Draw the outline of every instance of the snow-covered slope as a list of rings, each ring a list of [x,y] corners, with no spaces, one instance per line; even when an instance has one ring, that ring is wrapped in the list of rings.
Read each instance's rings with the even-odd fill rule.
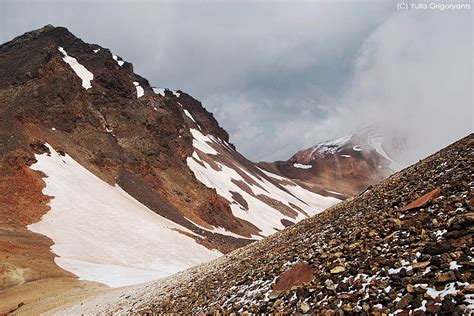
[[[293,181],[268,172],[264,172],[243,157],[222,140],[212,135],[204,135],[199,130],[199,125],[189,112],[185,109],[186,116],[198,129],[190,128],[193,136],[193,145],[195,150],[191,157],[187,157],[187,164],[198,180],[208,187],[216,190],[218,194],[227,200],[235,217],[246,221],[258,228],[258,233],[253,232],[252,237],[257,238],[269,235],[307,217],[315,214],[339,202],[336,198],[323,196],[312,192],[302,187]]]
[[[113,287],[140,283],[163,277],[218,257],[221,253],[215,250],[211,251],[180,232],[193,233],[187,229],[153,212],[133,198],[118,186],[111,186],[95,176],[68,155],[62,156],[49,145],[50,154],[36,155],[37,162],[31,167],[46,174],[44,194],[55,197],[50,202],[51,210],[43,216],[40,222],[27,226],[30,230],[50,237],[54,243],[52,250],[58,257],[54,260],[60,267],[77,275],[82,279],[100,282]]]

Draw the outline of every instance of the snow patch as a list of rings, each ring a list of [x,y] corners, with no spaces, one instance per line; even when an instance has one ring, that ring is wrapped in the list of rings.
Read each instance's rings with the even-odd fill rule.
[[[425,284],[421,284],[420,286],[425,289],[427,290],[426,294],[430,295],[434,300],[438,297],[444,298],[447,295],[451,294],[455,294],[462,288],[469,286],[469,283],[455,282],[450,283],[446,284],[444,288],[440,290],[437,290],[434,288],[429,287]]]
[[[199,131],[195,129],[190,129],[190,131],[193,137],[193,147],[198,149],[204,153],[213,155],[217,155],[218,153],[215,149],[211,147],[208,143],[214,141],[208,136],[204,135]]]
[[[326,189],[325,191],[336,195],[345,196],[344,194],[334,191],[328,190]]]
[[[353,150],[359,152],[363,151],[362,150],[362,148],[361,147],[356,145],[357,146],[353,146]]]
[[[136,87],[137,97],[138,98],[142,97],[144,94],[144,90],[139,84],[139,82],[133,82],[134,86]]]
[[[51,154],[34,155],[37,160],[30,168],[43,172],[47,175],[44,179],[46,186],[42,193],[55,197],[48,202],[51,210],[42,217],[41,221],[27,226],[31,231],[45,235],[52,239],[54,244],[51,248],[56,255],[55,261],[60,267],[77,275],[80,279],[101,282],[113,287],[135,284],[167,276],[195,265],[206,262],[221,255],[219,251],[212,251],[198,244],[192,239],[176,231],[177,229],[192,234],[189,230],[155,213],[139,202],[118,186],[112,186],[103,181],[83,167],[68,155],[62,156],[47,144]]]
[[[286,178],[275,174],[267,171],[261,168],[257,167],[257,169],[258,169],[266,175],[271,178],[273,178],[277,180],[283,181],[287,181],[290,180]]]
[[[89,71],[74,58],[69,56],[68,55],[66,51],[61,47],[58,47],[58,49],[63,55],[63,61],[67,63],[74,71],[82,81],[82,85],[86,90],[92,87],[91,82],[94,78],[93,74]]]
[[[159,88],[153,87],[155,88],[152,88],[154,93],[160,95],[164,97],[165,95],[165,90],[167,90],[163,88]]]
[[[180,93],[178,91],[174,90],[172,90],[173,95],[174,95],[179,98],[180,97]]]
[[[296,168],[303,169],[311,169],[312,167],[312,165],[308,165],[296,163],[295,163],[292,165]]]
[[[119,66],[122,66],[124,63],[124,61],[120,59],[119,58],[118,56],[114,55],[112,55],[112,58],[116,61]]]
[[[100,47],[99,49],[94,49],[93,51],[94,53],[98,53],[100,51]]]
[[[456,270],[462,267],[462,265],[460,265],[456,262],[458,261],[451,261],[450,264],[450,270]]]

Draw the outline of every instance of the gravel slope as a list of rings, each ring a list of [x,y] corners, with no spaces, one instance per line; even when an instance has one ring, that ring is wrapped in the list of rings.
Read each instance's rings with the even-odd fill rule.
[[[221,258],[159,281],[117,290],[69,308],[54,311],[58,313],[96,313],[167,312],[200,313],[221,310],[229,312],[280,312],[291,313],[340,312],[353,313],[390,312],[402,315],[410,312],[421,315],[426,313],[463,314],[471,312],[474,289],[472,273],[473,262],[472,251],[472,239],[474,216],[472,211],[473,161],[472,157],[474,138],[472,134],[458,142],[398,173],[354,198],[339,204],[315,216],[270,237],[235,251]]]

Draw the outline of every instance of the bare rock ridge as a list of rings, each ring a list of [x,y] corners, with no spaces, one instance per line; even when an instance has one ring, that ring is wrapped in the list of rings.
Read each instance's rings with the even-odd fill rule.
[[[474,310],[473,299],[474,293],[472,268],[474,263],[472,255],[474,224],[474,213],[472,208],[474,183],[473,164],[474,135],[472,134],[416,164],[401,171],[353,198],[338,204],[281,232],[242,248],[209,263],[189,269],[170,278],[122,290],[115,294],[84,301],[61,312],[78,313],[120,312],[141,314],[176,312],[188,314],[215,313],[272,313],[347,314],[448,315],[470,314]]]
[[[85,43],[62,27],[47,26],[41,29],[26,33],[0,46],[0,205],[0,288],[15,301],[13,293],[38,281],[50,282],[59,291],[53,278],[61,277],[75,287],[74,276],[115,286],[134,284],[165,276],[231,251],[283,229],[340,201],[336,198],[313,193],[294,181],[261,169],[241,155],[229,141],[229,136],[202,104],[184,92],[154,87],[144,78],[134,73],[132,64],[99,45]],[[185,244],[187,261],[179,256]],[[172,244],[159,236],[169,236],[169,240],[183,240]],[[5,299],[0,310],[12,308]],[[117,205],[118,201],[125,203],[127,208]],[[121,238],[129,233],[131,238]]]

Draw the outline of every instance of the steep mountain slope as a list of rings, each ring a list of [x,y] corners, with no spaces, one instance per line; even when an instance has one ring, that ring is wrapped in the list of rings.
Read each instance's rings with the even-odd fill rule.
[[[179,312],[184,314],[222,311],[235,312],[334,313],[393,313],[399,315],[447,314],[452,315],[467,314],[474,309],[473,254],[474,213],[472,208],[474,135],[472,134],[452,145],[389,178],[357,196],[267,238],[237,250],[221,258],[159,281],[115,291],[91,300],[83,300],[70,308],[55,310],[59,313],[137,312]]]
[[[324,142],[298,152],[286,161],[279,161],[271,163],[258,163],[261,168],[291,179],[315,192],[344,199],[359,193],[371,185],[378,183],[394,172],[400,169],[400,165],[396,162],[403,151],[403,141],[383,134],[378,127],[374,125],[359,130],[355,133],[330,141]]]
[[[132,284],[161,277],[216,257],[282,229],[339,201],[307,191],[292,181],[260,170],[236,151],[227,134],[197,100],[183,92],[151,87],[147,80],[134,73],[132,65],[98,45],[85,43],[61,27],[48,26],[18,37],[0,46],[0,205],[0,289],[5,298],[12,287],[47,278],[66,278],[71,286],[81,286],[74,282],[74,276],[115,286]]]

